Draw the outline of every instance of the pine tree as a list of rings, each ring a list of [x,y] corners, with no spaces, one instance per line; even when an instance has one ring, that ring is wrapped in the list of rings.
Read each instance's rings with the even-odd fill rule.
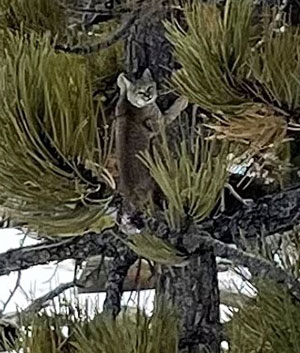
[[[47,240],[39,245],[13,250],[0,255],[0,276],[40,264],[72,258],[81,261],[93,256],[114,258],[108,265],[104,311],[91,320],[77,308],[75,313],[69,304],[53,317],[41,311],[43,304],[78,282],[66,284],[38,301],[23,313],[19,326],[32,327],[32,333],[26,330],[17,346],[37,352],[48,346],[50,352],[113,352],[122,349],[129,352],[220,352],[220,343],[225,338],[230,342],[231,352],[298,352],[300,286],[299,282],[298,235],[300,192],[298,178],[298,120],[300,83],[298,5],[291,1],[258,3],[251,0],[203,1],[134,1],[8,0],[0,3],[0,83],[0,203],[4,227],[6,220]],[[122,201],[117,192],[118,176],[114,146],[114,109],[118,95],[117,76],[125,71],[129,78],[138,78],[148,67],[158,85],[159,95],[157,102],[162,112],[169,107],[177,96],[187,96],[190,105],[171,126],[163,126],[159,137],[161,144],[139,155],[161,191],[159,206],[148,203],[139,214],[130,214],[130,221],[135,233],[125,231],[115,214],[122,211]],[[220,300],[217,276],[217,256],[250,269],[258,294],[255,299],[243,299],[239,311],[228,325],[221,325],[219,312]],[[120,300],[129,269],[141,257],[151,262],[155,276],[156,312],[150,319],[141,311],[134,315],[121,315]],[[283,249],[283,266],[274,264],[274,240],[278,238],[296,249],[292,262],[290,250]],[[68,339],[61,334],[61,326],[69,327]],[[234,172],[239,167],[243,173]]]

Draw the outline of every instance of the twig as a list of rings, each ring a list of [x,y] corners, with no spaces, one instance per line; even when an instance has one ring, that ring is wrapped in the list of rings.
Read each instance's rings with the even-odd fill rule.
[[[227,182],[224,187],[228,189],[233,196],[244,205],[247,206],[248,206],[254,203],[255,202],[251,199],[245,199],[241,197],[233,187],[232,185]]]
[[[1,311],[1,313],[4,313],[9,303],[17,290],[20,286],[21,275],[22,275],[21,271],[18,271],[16,283],[14,289],[11,291],[9,296],[6,302],[5,302]],[[22,248],[24,244],[28,234],[27,230],[24,234],[24,235],[20,242],[20,248]]]
[[[4,315],[0,318],[0,325],[10,326],[14,328],[18,328],[25,323],[29,317],[33,314],[38,312],[47,306],[49,301],[53,300],[53,299],[61,294],[65,291],[75,286],[75,284],[72,280],[72,282],[61,284],[53,290],[42,296],[33,301],[26,309],[21,311],[21,315],[17,312],[11,313]]]
[[[22,293],[24,297],[27,302],[30,302],[31,299],[29,295],[25,290],[21,284],[19,287],[20,288],[20,292]]]
[[[11,291],[9,296],[5,303],[3,305],[3,309],[2,307],[1,313],[4,313],[7,307],[14,295],[20,284],[21,276],[21,271],[18,271],[18,273],[16,283],[14,289]]]
[[[101,9],[101,10],[93,8],[75,7],[71,7],[73,8],[65,8],[65,10],[69,12],[73,12],[81,14],[85,14],[106,15],[111,15],[111,19],[118,15],[120,15],[124,13],[127,13],[132,10],[131,9],[125,7],[113,9]]]
[[[66,283],[62,284],[61,284],[57,287],[46,294],[34,300],[33,303],[28,306],[24,311],[25,314],[31,313],[35,313],[39,311],[45,307],[48,303],[50,301],[61,294],[68,289],[73,288],[75,285],[74,281]]]
[[[58,263],[55,267],[54,271],[53,272],[50,277],[51,278],[46,279],[43,283],[44,284],[51,282],[54,278],[58,271]]]

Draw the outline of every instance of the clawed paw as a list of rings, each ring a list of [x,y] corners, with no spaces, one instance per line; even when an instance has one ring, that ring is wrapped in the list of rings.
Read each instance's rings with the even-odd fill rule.
[[[188,105],[188,100],[187,98],[182,96],[182,97],[177,98],[170,108],[164,113],[165,119],[167,122],[167,124],[169,124],[176,118],[181,114],[181,112],[185,110]]]
[[[183,96],[179,97],[176,101],[176,106],[178,103],[178,107],[180,110],[181,111],[185,110],[187,107],[189,102],[187,98]]]

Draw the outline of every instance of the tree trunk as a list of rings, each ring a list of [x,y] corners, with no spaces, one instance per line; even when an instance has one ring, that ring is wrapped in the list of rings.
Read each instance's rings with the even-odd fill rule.
[[[207,249],[202,256],[194,260],[185,268],[165,268],[161,277],[161,288],[163,292],[177,307],[180,317],[181,327],[179,349],[183,352],[196,352],[198,348],[206,348],[208,352],[216,353],[220,351],[219,332],[219,293],[218,289],[216,260],[212,249]],[[130,77],[137,77],[148,67],[160,87],[165,77],[169,77],[175,67],[172,55],[170,43],[165,39],[163,21],[169,17],[166,9],[151,8],[144,12],[131,28],[130,34],[126,42],[126,56],[127,72]],[[157,102],[161,109],[167,109],[173,97],[165,95]]]
[[[180,352],[188,353],[199,352],[209,352],[216,353],[220,351],[219,295],[217,273],[216,259],[212,249],[207,249],[202,255],[190,262],[189,265],[183,268],[165,268],[161,277],[160,285],[160,289],[167,299],[173,303],[177,309],[180,319],[181,329],[179,341],[179,346]]]

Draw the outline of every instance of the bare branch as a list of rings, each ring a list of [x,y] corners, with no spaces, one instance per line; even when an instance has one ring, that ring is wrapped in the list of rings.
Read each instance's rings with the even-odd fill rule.
[[[242,206],[235,212],[233,216],[221,216],[217,219],[213,219],[203,222],[198,230],[207,230],[213,237],[226,242],[235,242],[240,236],[241,228],[245,234],[245,238],[250,239],[256,238],[258,234],[262,233],[269,235],[285,231],[291,230],[300,223],[300,187],[295,188],[260,198],[254,203],[248,206]]]
[[[31,313],[35,313],[39,311],[45,307],[49,302],[50,301],[61,294],[68,289],[73,288],[75,285],[74,281],[62,284],[61,284],[57,287],[46,294],[34,300],[22,313],[27,314]]]
[[[61,294],[68,289],[73,288],[75,285],[74,281],[62,284],[57,287],[51,291],[40,297],[34,300],[26,309],[22,311],[22,324],[24,324],[24,320],[31,316],[30,315],[38,312],[42,309],[46,307],[50,301]],[[10,326],[13,328],[18,328],[20,325],[20,316],[17,312],[6,314],[0,317],[0,326]]]
[[[18,288],[20,284],[21,276],[21,271],[18,271],[18,274],[15,286],[13,290],[11,291],[9,296],[5,303],[4,302],[3,307],[1,311],[3,313],[4,313],[8,305],[16,292],[16,291]]]

